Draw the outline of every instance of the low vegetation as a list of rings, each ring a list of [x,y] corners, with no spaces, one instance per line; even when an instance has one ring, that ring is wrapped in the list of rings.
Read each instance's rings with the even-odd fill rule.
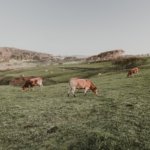
[[[42,67],[23,70],[14,70],[0,72],[1,79],[18,77],[23,74],[26,76],[42,76],[44,79],[44,86],[42,92],[38,87],[33,90],[26,92],[22,92],[20,87],[11,86],[7,84],[1,84],[0,89],[1,93],[0,102],[0,149],[15,150],[21,149],[26,150],[30,149],[57,150],[136,150],[146,150],[150,149],[150,107],[149,103],[150,97],[150,91],[149,87],[150,79],[150,63],[140,66],[140,73],[130,78],[126,78],[127,72],[123,70],[117,71],[111,64],[111,62],[106,62],[102,63],[80,64]],[[99,96],[94,96],[92,92],[87,93],[85,97],[82,91],[77,92],[75,99],[73,96],[67,97],[68,85],[68,79],[74,76],[90,78],[97,86],[99,90]]]
[[[140,66],[146,64],[148,59],[149,58],[143,57],[121,57],[117,59],[116,58],[113,62],[112,60],[112,64],[116,66],[117,69],[128,69],[134,67]]]

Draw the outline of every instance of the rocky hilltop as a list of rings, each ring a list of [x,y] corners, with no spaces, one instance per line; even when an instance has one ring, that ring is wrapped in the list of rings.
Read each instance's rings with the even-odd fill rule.
[[[43,53],[30,51],[31,50],[24,50],[16,48],[4,47],[0,47],[0,62],[8,62],[12,60],[25,61],[49,61],[53,62],[57,60],[50,54]]]
[[[113,60],[123,56],[124,52],[124,50],[120,49],[118,50],[114,50],[103,52],[97,55],[91,56],[86,59],[86,61],[90,62],[101,61]]]
[[[25,68],[34,67],[38,65],[52,64],[57,63],[61,60],[60,59],[50,54],[38,52],[36,52],[28,50],[24,50],[16,48],[4,47],[0,47],[0,70],[9,70],[21,68]]]

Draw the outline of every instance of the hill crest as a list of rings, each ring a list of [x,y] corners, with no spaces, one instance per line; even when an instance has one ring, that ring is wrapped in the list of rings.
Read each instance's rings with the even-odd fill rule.
[[[120,49],[115,49],[117,50],[112,50],[103,52],[98,54],[99,55],[94,55],[87,58],[86,61],[91,62],[99,61],[112,60],[116,59],[120,57],[122,57],[125,52],[124,50]]]
[[[29,50],[25,50],[16,48],[6,47],[0,47],[0,62],[9,62],[11,60],[27,61],[53,61],[51,62],[55,61],[55,57],[50,54],[38,52],[31,51]]]

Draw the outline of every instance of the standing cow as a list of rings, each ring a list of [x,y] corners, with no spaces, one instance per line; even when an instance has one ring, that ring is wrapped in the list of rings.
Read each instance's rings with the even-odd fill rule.
[[[139,68],[137,67],[135,67],[131,69],[128,71],[127,77],[131,77],[133,74],[137,74],[139,72]]]
[[[90,90],[96,95],[99,94],[97,92],[97,88],[93,83],[91,80],[87,79],[72,78],[71,78],[69,82],[69,86],[68,97],[70,95],[70,91],[72,93],[75,98],[75,93],[76,89],[84,89],[84,95],[86,95],[87,91]]]
[[[27,79],[22,87],[23,90],[29,89],[30,88],[34,88],[32,87],[37,86],[42,87],[43,85],[43,79],[40,77],[33,77],[35,78],[31,78]]]

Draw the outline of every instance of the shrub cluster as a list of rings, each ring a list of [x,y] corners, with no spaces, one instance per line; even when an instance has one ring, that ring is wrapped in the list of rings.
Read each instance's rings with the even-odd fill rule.
[[[10,81],[11,81],[12,77],[3,77],[5,78],[1,78],[0,81],[0,85],[9,85]]]
[[[146,64],[147,60],[147,58],[145,57],[126,57],[124,58],[123,56],[122,58],[118,58],[118,59],[112,61],[112,64],[116,66],[117,69],[128,69],[133,67],[140,66]]]

